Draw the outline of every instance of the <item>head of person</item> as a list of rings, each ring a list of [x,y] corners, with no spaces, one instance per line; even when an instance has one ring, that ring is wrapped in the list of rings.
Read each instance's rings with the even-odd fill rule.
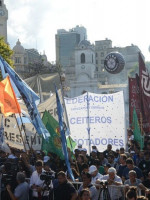
[[[87,188],[83,189],[82,189],[79,195],[81,200],[90,200],[90,190]]]
[[[83,163],[81,167],[82,168],[82,172],[88,172],[89,170],[89,165],[85,163]]]
[[[104,153],[102,152],[98,152],[97,155],[101,162],[104,158]]]
[[[82,150],[81,148],[81,153],[84,157],[87,153],[87,149],[83,148]]]
[[[90,173],[92,177],[95,177],[97,175],[98,171],[96,166],[95,165],[91,165],[89,168],[89,175]]]
[[[77,162],[81,164],[84,163],[84,158],[82,154],[79,154],[77,157]]]
[[[41,160],[37,160],[35,164],[36,170],[38,174],[41,174],[42,172],[43,165],[43,161]]]
[[[120,154],[120,159],[119,160],[120,164],[125,164],[127,159],[127,158],[126,154]]]
[[[104,165],[104,170],[107,175],[108,173],[108,169],[112,166],[108,163]]]
[[[75,156],[76,157],[80,154],[80,150],[78,149],[76,149],[74,150]]]
[[[91,154],[92,158],[96,158],[97,156],[97,150],[96,149],[92,149]]]
[[[126,194],[126,196],[127,200],[137,200],[137,192],[136,187],[133,186],[131,187],[130,188]]]
[[[130,128],[128,128],[127,131],[127,133],[129,137],[133,135],[133,130]]]
[[[129,157],[126,161],[127,167],[130,169],[128,170],[132,170],[134,167],[134,163],[132,159],[130,158]]]
[[[124,154],[125,152],[125,151],[124,147],[121,147],[120,150],[120,154]]]
[[[131,182],[135,182],[136,180],[137,175],[135,171],[134,170],[130,170],[132,171],[129,171],[129,178]]]
[[[88,187],[91,182],[92,177],[91,174],[90,174],[87,172],[82,172],[82,176],[81,174],[82,178],[82,179],[84,187]]]
[[[112,167],[111,166],[108,170],[109,178],[112,180],[114,180],[116,173],[116,169]]]
[[[65,172],[61,171],[57,174],[57,177],[59,184],[62,184],[66,182],[67,180],[67,176]]]
[[[25,178],[26,178],[24,173],[22,172],[18,172],[16,178],[18,183],[22,183],[25,182]]]
[[[109,153],[107,158],[109,163],[113,163],[114,161],[114,155],[110,154]]]
[[[110,144],[107,145],[107,150],[110,151],[112,150],[112,145]]]

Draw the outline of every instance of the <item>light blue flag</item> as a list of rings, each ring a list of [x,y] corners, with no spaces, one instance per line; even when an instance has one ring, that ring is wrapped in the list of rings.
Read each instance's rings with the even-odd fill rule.
[[[48,139],[48,138],[50,135],[48,131],[45,127],[40,117],[40,115],[37,109],[37,106],[40,100],[40,99],[32,89],[22,80],[19,76],[8,64],[1,56],[0,59],[4,67],[4,69],[9,75],[11,79],[12,79],[20,93],[23,100],[26,105],[29,114],[31,119],[32,123],[34,126],[36,130],[39,135],[43,135],[44,139]]]
[[[70,177],[74,182],[74,177],[71,169],[69,159],[68,157],[67,144],[65,133],[64,127],[63,112],[63,108],[60,101],[57,90],[56,86],[55,85],[56,96],[57,106],[57,110],[59,122],[60,133],[61,137],[62,147],[65,159],[66,164],[68,169],[68,172]]]

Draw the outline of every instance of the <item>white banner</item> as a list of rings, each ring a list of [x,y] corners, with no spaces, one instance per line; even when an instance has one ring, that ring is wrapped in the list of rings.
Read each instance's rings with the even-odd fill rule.
[[[81,144],[83,148],[85,148],[89,151],[89,147],[96,146],[99,151],[106,150],[107,144],[112,144],[114,150],[121,147],[125,148],[126,144],[126,140],[125,133],[126,135],[125,124],[125,115],[124,104],[123,91],[111,94],[102,94],[86,93],[80,96],[72,98],[65,98],[65,102],[68,118],[70,129],[71,134],[72,138],[76,141],[78,145]]]

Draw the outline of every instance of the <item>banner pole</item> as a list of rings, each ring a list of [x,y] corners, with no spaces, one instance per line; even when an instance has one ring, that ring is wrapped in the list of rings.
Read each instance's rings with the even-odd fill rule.
[[[88,91],[87,94],[87,110],[88,124],[87,123],[88,127],[87,128],[88,132],[89,146],[89,156],[91,152],[91,147],[90,134],[90,129],[89,116],[89,102]]]

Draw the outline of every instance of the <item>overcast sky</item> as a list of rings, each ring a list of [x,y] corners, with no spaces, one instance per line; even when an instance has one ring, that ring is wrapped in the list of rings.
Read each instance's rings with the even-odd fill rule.
[[[139,46],[147,61],[150,61],[150,54],[148,50],[150,43],[150,0],[4,0],[4,1],[9,13],[8,26],[8,41],[13,48],[19,38],[22,44],[26,48],[35,48],[42,53],[44,49],[49,61],[55,61],[55,34],[57,33],[57,29],[64,29],[68,30],[78,25],[84,26],[87,30],[88,40],[93,43],[98,40],[103,40],[107,38],[112,40],[114,46],[124,47],[133,44]]]

